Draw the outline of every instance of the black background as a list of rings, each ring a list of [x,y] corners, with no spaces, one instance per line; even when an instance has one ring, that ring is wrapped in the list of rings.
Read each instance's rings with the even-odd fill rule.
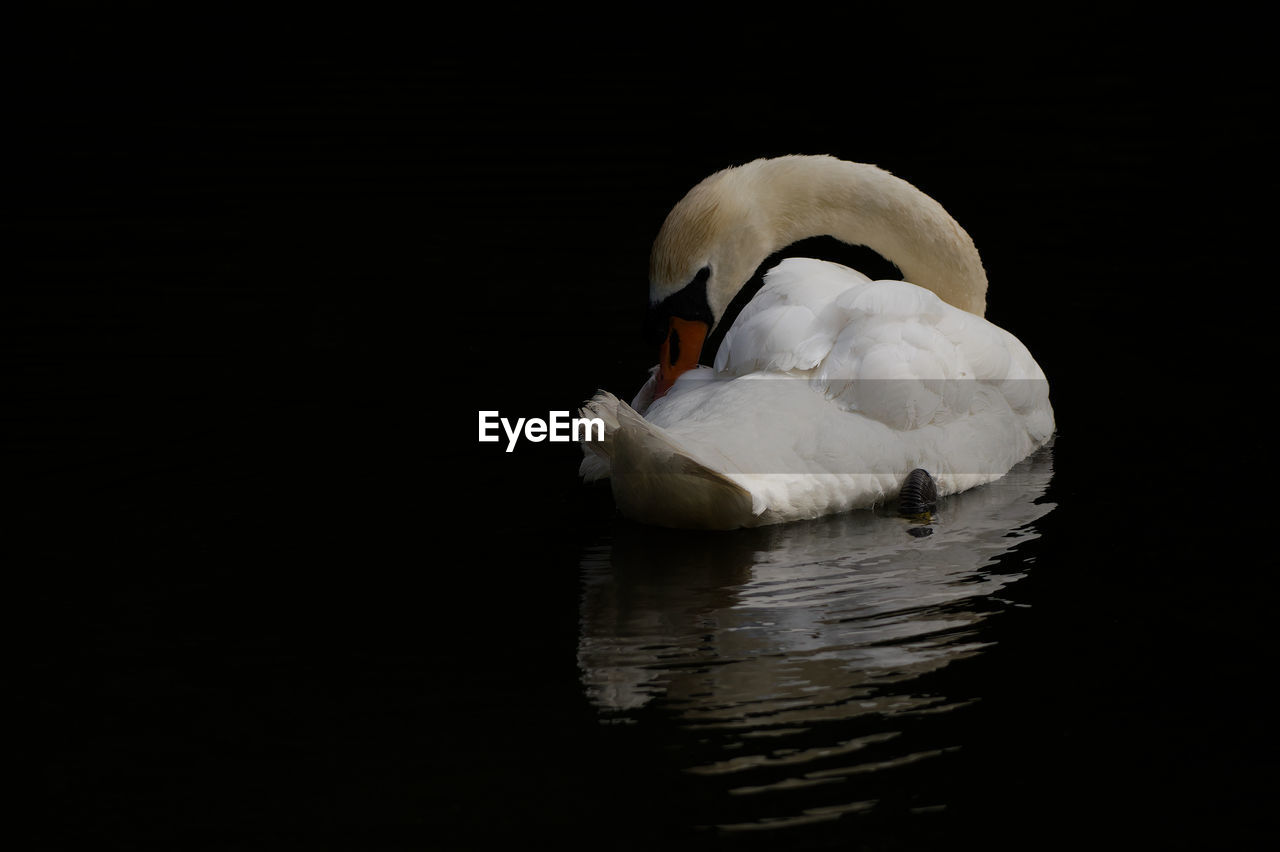
[[[653,359],[639,339],[649,245],[669,206],[706,173],[760,156],[821,152],[884,166],[939,199],[974,236],[991,278],[988,317],[1018,333],[1047,370],[1058,415],[1053,538],[1022,645],[997,658],[1018,684],[991,692],[992,728],[971,733],[995,758],[967,784],[973,831],[951,842],[1073,834],[1142,842],[1234,837],[1261,814],[1276,765],[1264,691],[1272,667],[1268,457],[1262,453],[1269,344],[1256,198],[1269,196],[1269,81],[1245,20],[1174,28],[1112,17],[982,22],[788,20],[794,31],[648,22],[645,32],[569,22],[349,18],[169,17],[141,6],[94,17],[71,5],[65,18],[28,31],[10,72],[13,190],[7,202],[6,418],[13,555],[8,564],[21,681],[22,741],[33,746],[29,848],[433,848],[501,836],[643,844],[681,824],[688,793],[653,788],[644,774],[647,741],[598,732],[575,681],[579,546],[613,514],[607,493],[578,487],[572,446],[478,444],[472,419],[481,407],[515,417],[573,408],[600,386],[629,397]],[[866,835],[878,848],[912,848],[909,826]]]

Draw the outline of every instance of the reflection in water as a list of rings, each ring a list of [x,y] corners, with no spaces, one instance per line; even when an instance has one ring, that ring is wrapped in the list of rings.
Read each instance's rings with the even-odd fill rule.
[[[729,794],[786,794],[786,807],[751,809],[752,817],[733,827],[753,828],[822,820],[870,807],[873,802],[793,796],[796,789],[817,787],[925,759],[946,750],[945,743],[924,749],[891,720],[952,710],[965,700],[924,688],[921,678],[979,650],[996,639],[977,630],[983,620],[1006,605],[998,591],[1022,577],[1027,564],[1013,552],[1036,535],[1035,522],[1054,508],[1041,500],[1052,476],[1052,448],[1046,446],[995,483],[944,499],[934,519],[931,536],[910,536],[911,523],[884,509],[733,533],[676,532],[619,524],[611,542],[584,552],[579,664],[586,693],[607,721],[633,721],[643,712],[659,711],[691,736],[686,771],[726,781]]]

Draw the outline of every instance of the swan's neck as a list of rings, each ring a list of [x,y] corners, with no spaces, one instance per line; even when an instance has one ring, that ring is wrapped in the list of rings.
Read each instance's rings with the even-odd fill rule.
[[[984,314],[987,280],[978,252],[969,236],[939,203],[905,181],[873,166],[824,158],[803,158],[774,161],[774,169],[762,168],[763,193],[770,200],[761,205],[775,239],[756,266],[770,254],[799,240],[814,236],[831,236],[849,244],[867,246],[895,264],[907,281],[932,290],[945,301],[978,315]]]
[[[654,295],[661,295],[662,253],[688,250],[676,244],[675,233],[694,224],[694,231],[703,234],[705,260],[714,271],[707,295],[716,317],[768,256],[801,239],[828,235],[850,244],[869,247],[899,267],[905,280],[931,290],[947,302],[978,315],[985,313],[986,275],[973,241],[940,204],[907,182],[876,167],[823,156],[796,156],[756,161],[715,174],[698,186],[673,210],[655,244],[653,275]]]

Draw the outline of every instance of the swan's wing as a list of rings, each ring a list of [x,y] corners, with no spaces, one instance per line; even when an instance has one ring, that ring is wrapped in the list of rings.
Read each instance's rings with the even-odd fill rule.
[[[997,387],[1015,412],[1023,414],[1046,407],[1048,398],[1048,383],[1044,372],[1023,343],[1014,335],[984,319],[964,311],[946,306],[949,310],[937,328],[952,341],[967,360],[969,369],[976,380]]]
[[[1047,409],[1047,382],[1033,358],[1016,338],[982,318],[950,305],[925,288],[899,281],[873,281],[846,266],[808,258],[789,258],[768,271],[761,291],[749,302],[726,335],[716,356],[715,372],[723,378],[764,374],[795,379],[807,378],[812,389],[843,410],[858,412],[901,431],[944,424],[989,404],[989,389],[995,388],[1015,414],[1030,415]],[[1052,431],[1052,417],[1033,432]]]
[[[1020,416],[1047,409],[1048,385],[1040,368],[1018,339],[983,318],[949,305],[929,290],[899,281],[876,281],[846,290],[835,299],[843,314],[843,326],[824,360],[811,372],[814,388],[845,410],[856,411],[902,431],[934,425],[943,425],[973,414],[998,400]]]
[[[811,370],[827,356],[843,324],[843,314],[836,299],[849,288],[868,282],[862,274],[841,265],[807,258],[788,258],[766,272],[764,285],[739,314],[722,342],[715,359],[715,371],[737,376],[763,371],[783,372]]]
[[[826,358],[812,373],[813,388],[844,410],[855,411],[899,430],[915,429],[936,422],[944,422],[968,407],[970,389],[963,383],[973,375],[964,350],[938,327],[951,308],[928,290],[899,281],[873,281],[845,291],[836,300],[843,321],[839,333]]]

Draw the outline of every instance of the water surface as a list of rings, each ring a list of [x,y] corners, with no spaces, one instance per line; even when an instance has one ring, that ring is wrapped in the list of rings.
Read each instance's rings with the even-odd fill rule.
[[[1003,640],[992,618],[1017,604],[1003,593],[1035,567],[1024,545],[1038,537],[1037,523],[1056,507],[1044,497],[1053,473],[1052,447],[1045,447],[995,483],[944,499],[927,529],[884,508],[755,530],[708,534],[656,530],[620,523],[582,554],[581,630],[577,653],[583,688],[603,725],[655,725],[701,802],[693,821],[721,835],[785,829],[875,812],[896,784],[879,781],[902,770],[928,775],[923,766],[962,748],[955,729],[930,720],[946,719],[980,698],[937,674]],[[948,790],[923,783],[907,806],[916,813],[946,810]]]

